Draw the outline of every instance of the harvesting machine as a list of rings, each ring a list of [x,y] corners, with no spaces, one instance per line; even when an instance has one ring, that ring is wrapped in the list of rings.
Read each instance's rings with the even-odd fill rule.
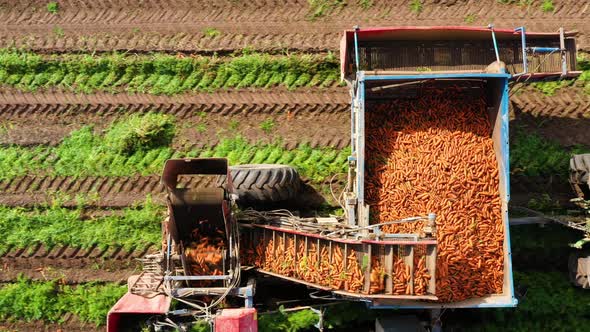
[[[143,258],[144,268],[142,274],[129,278],[129,290],[109,312],[107,331],[119,331],[137,318],[158,328],[171,327],[178,328],[191,321],[204,320],[212,322],[216,331],[257,331],[255,292],[257,281],[271,276],[315,290],[314,301],[361,301],[376,309],[411,309],[436,315],[441,308],[514,307],[517,303],[513,288],[507,208],[509,193],[508,124],[509,83],[577,76],[574,33],[531,33],[520,27],[513,30],[463,27],[408,27],[355,29],[344,32],[340,47],[341,77],[349,86],[351,97],[351,151],[347,181],[338,200],[344,211],[343,217],[302,217],[281,207],[290,200],[297,199],[301,184],[294,169],[285,166],[253,165],[229,167],[226,159],[172,159],[165,164],[162,181],[167,191],[168,218],[162,223],[162,251]],[[376,105],[401,100],[411,103],[418,103],[433,90],[453,89],[459,101],[479,98],[485,102],[484,110],[491,126],[488,139],[492,139],[496,165],[498,194],[494,199],[500,205],[498,228],[501,238],[499,259],[501,278],[497,293],[479,294],[457,300],[438,297],[444,291],[437,282],[437,269],[446,267],[440,262],[439,246],[450,246],[436,235],[442,222],[436,209],[379,223],[372,222],[371,214],[376,210],[366,200],[367,165],[371,160],[365,148],[374,138],[366,133],[370,112],[379,112]],[[213,188],[187,188],[187,177],[197,175],[218,177]],[[384,226],[419,223],[413,232],[385,232]],[[390,325],[408,324],[407,320],[390,319],[377,322],[377,329],[386,329]],[[174,309],[170,307],[172,299],[179,303]],[[277,294],[288,290],[276,289]]]

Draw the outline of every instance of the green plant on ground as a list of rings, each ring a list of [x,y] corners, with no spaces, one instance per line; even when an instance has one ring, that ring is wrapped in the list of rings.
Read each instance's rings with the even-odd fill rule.
[[[29,321],[40,320],[59,323],[63,321],[66,313],[71,313],[75,315],[83,322],[90,322],[99,325],[105,324],[107,312],[114,304],[127,290],[126,286],[115,284],[106,284],[90,283],[73,286],[62,285],[54,281],[44,282],[37,282],[22,278],[18,278],[17,282],[5,284],[0,288],[0,319],[4,321],[19,320]]]
[[[544,12],[554,12],[555,8],[555,7],[552,0],[543,0],[543,1],[541,5],[541,10]]]
[[[237,130],[239,128],[240,122],[238,120],[234,119],[230,120],[228,127],[229,130],[233,132]]]
[[[215,147],[201,150],[195,154],[201,157],[226,157],[231,165],[259,163],[273,163],[290,165],[296,168],[302,176],[308,178],[314,183],[318,183],[323,181],[330,176],[336,173],[342,173],[346,171],[346,161],[350,152],[349,148],[338,150],[331,148],[313,148],[306,144],[303,144],[292,150],[287,150],[277,143],[269,144],[250,144],[244,138],[237,136],[238,137],[222,139]]]
[[[296,55],[278,56],[251,54],[223,58],[215,57],[192,57],[178,58],[172,55],[162,54],[141,55],[117,54],[82,55],[78,54],[52,55],[48,56],[5,49],[0,51],[0,85],[27,91],[35,91],[46,88],[58,88],[65,91],[92,93],[100,91],[107,92],[133,92],[172,95],[192,91],[212,91],[224,88],[239,88],[254,87],[265,88],[281,86],[291,89],[307,86],[324,87],[333,85],[339,78],[339,62],[333,57],[326,57],[314,55]]]
[[[164,208],[155,204],[149,199],[141,206],[126,208],[119,213],[89,219],[83,216],[81,209],[70,209],[57,206],[41,207],[30,209],[0,206],[0,225],[7,235],[0,239],[0,252],[4,252],[12,246],[16,248],[23,248],[38,244],[42,244],[49,248],[59,245],[77,246],[87,248],[96,245],[102,248],[110,246],[121,246],[128,250],[132,248],[144,246],[152,244],[157,245],[160,241],[160,223],[164,215]]]
[[[53,14],[57,14],[59,10],[59,6],[57,2],[53,1],[47,3],[47,10],[48,12]]]
[[[198,133],[202,133],[206,132],[207,128],[206,124],[204,123],[199,123],[198,125],[197,123],[196,130]]]
[[[373,0],[359,0],[359,2],[358,2],[360,7],[366,10],[366,9],[370,8],[374,5]]]
[[[286,312],[282,305],[277,313],[262,315],[259,318],[259,327],[261,331],[287,331],[291,332],[304,331],[310,329],[318,322],[319,318],[317,314],[310,310],[301,310],[293,312]]]
[[[532,83],[531,85],[535,88],[540,91],[544,94],[549,95],[549,96],[554,95],[557,90],[567,86],[571,84],[574,81],[570,80],[558,80],[558,81],[536,82]]]
[[[145,151],[164,146],[169,146],[175,133],[174,117],[168,115],[156,113],[148,113],[146,114],[134,114],[112,124],[108,130],[104,137],[106,145],[117,153],[128,155],[141,151]]]
[[[466,15],[464,19],[465,23],[471,24],[471,23],[475,22],[478,18],[477,14],[469,13],[471,14]]]
[[[423,8],[422,0],[411,0],[410,3],[410,10],[413,12],[417,14],[421,12],[422,12]]]
[[[272,118],[269,118],[261,122],[259,126],[261,130],[263,130],[266,134],[270,134],[274,128],[275,127],[275,123]]]
[[[513,174],[522,174],[528,176],[550,176],[552,175],[564,177],[567,175],[569,162],[569,158],[574,154],[582,153],[589,150],[581,146],[576,146],[570,149],[566,149],[554,141],[548,140],[534,133],[527,133],[522,130],[518,130],[511,144],[510,151],[511,166]]]
[[[214,38],[220,35],[221,33],[220,31],[214,28],[212,28],[208,27],[210,28],[206,28],[203,30],[203,34],[207,37],[212,38]]]
[[[305,143],[292,150],[284,149],[279,143],[264,144],[260,143],[251,144],[241,137],[223,138],[217,146],[185,151],[180,150],[174,151],[166,145],[170,141],[166,137],[171,130],[169,118],[147,114],[140,118],[153,120],[140,121],[134,116],[116,122],[106,129],[105,135],[96,134],[91,126],[87,126],[73,132],[56,147],[31,147],[9,146],[0,147],[0,179],[10,179],[34,172],[38,174],[68,176],[129,176],[138,174],[145,175],[160,174],[165,161],[171,158],[194,157],[228,157],[231,164],[264,163],[275,163],[290,164],[298,168],[302,174],[316,183],[335,173],[345,172],[347,156],[350,152],[349,148],[342,149],[324,148],[313,148]],[[239,127],[239,121],[230,122],[230,128],[233,132]],[[152,123],[158,126],[136,126],[136,124]],[[144,133],[159,133],[153,137]]]
[[[527,204],[528,208],[539,211],[550,211],[555,209],[560,208],[559,201],[551,199],[551,195],[545,193],[539,196],[531,198]]]
[[[309,11],[307,17],[310,21],[330,14],[337,9],[342,7],[346,5],[346,0],[308,0],[309,7]]]
[[[55,26],[52,30],[53,34],[57,37],[59,38],[63,38],[65,34],[62,28],[58,26]]]
[[[446,327],[452,330],[481,331],[562,331],[585,331],[590,323],[586,310],[590,304],[590,296],[585,290],[573,288],[568,281],[567,275],[557,272],[545,272],[527,271],[525,272],[514,272],[515,284],[525,288],[526,292],[516,308],[483,310],[479,309],[467,309],[462,312],[461,319],[455,319],[454,323],[447,320]]]

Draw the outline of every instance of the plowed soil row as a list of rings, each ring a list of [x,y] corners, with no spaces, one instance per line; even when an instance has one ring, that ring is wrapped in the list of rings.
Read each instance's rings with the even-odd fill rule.
[[[306,142],[313,146],[328,146],[342,148],[348,145],[349,117],[349,98],[346,88],[334,88],[323,90],[305,90],[296,92],[258,91],[229,91],[214,93],[189,94],[171,97],[142,94],[133,95],[100,93],[89,95],[58,92],[28,93],[9,91],[0,92],[0,121],[3,125],[3,132],[0,138],[1,144],[38,145],[55,145],[73,130],[92,123],[99,131],[124,114],[154,111],[173,115],[184,123],[177,136],[183,138],[175,142],[176,147],[198,148],[216,145],[221,137],[232,137],[238,134],[253,142],[269,142],[280,136],[285,147],[292,148],[301,143]],[[511,96],[511,103],[514,113],[515,124],[523,124],[537,127],[543,136],[556,140],[564,145],[587,144],[587,131],[590,126],[590,96],[578,88],[565,88],[558,90],[555,95],[547,96],[532,88],[524,87]],[[271,118],[275,126],[272,131],[265,132],[260,127],[260,123]]]
[[[11,331],[28,332],[32,331],[39,332],[43,331],[48,332],[64,331],[71,332],[85,332],[104,331],[106,327],[102,326],[97,327],[94,323],[83,323],[73,315],[67,314],[62,318],[64,323],[50,323],[38,320],[29,322],[22,321],[12,322],[0,322],[0,330],[5,331]]]
[[[151,246],[128,251],[120,247],[111,247],[103,249],[96,247],[85,249],[63,246],[59,246],[49,249],[41,245],[34,245],[27,248],[15,249],[10,250],[0,256],[0,282],[7,282],[15,280],[20,273],[29,278],[40,280],[48,280],[59,279],[67,283],[78,283],[92,281],[125,282],[130,275],[141,271],[141,264],[137,259],[142,257],[149,253],[157,252],[158,248]]]
[[[25,1],[7,6],[0,13],[0,47],[13,46],[35,50],[52,51],[94,50],[102,51],[123,50],[152,51],[156,50],[197,52],[230,51],[247,47],[258,50],[270,51],[283,49],[310,51],[337,50],[341,32],[357,24],[366,26],[405,25],[464,25],[469,24],[483,26],[493,22],[497,28],[512,28],[523,25],[530,31],[554,31],[564,24],[568,30],[576,29],[583,33],[579,39],[579,46],[583,49],[590,47],[586,31],[590,31],[589,6],[588,1],[565,0],[556,2],[554,12],[543,13],[538,2],[530,6],[505,5],[494,0],[446,1],[424,0],[421,12],[416,13],[410,10],[410,0],[397,1],[394,5],[387,0],[375,0],[370,8],[361,8],[356,1],[350,1],[348,5],[325,10],[323,16],[312,18],[313,9],[306,0],[282,1],[195,1],[171,0],[159,2],[134,0],[117,2],[104,0],[94,1],[59,1],[59,10],[56,14],[49,13],[44,1]]]
[[[57,192],[68,195],[72,198],[63,202],[63,206],[76,206],[75,195],[80,194],[100,197],[98,201],[93,200],[88,202],[87,206],[100,209],[105,208],[121,208],[145,202],[147,194],[151,195],[152,202],[164,205],[165,190],[159,175],[124,177],[77,177],[61,176],[55,177],[30,175],[7,180],[0,180],[0,205],[15,206],[35,206],[53,201]],[[297,206],[304,207],[317,207],[326,201],[317,190],[321,188],[314,188],[308,184],[304,184],[296,202],[292,202]],[[183,187],[211,187],[216,185],[213,177],[182,177],[180,183]],[[340,192],[342,184],[333,184],[334,190]],[[329,183],[324,183],[320,185],[328,190]],[[92,211],[93,216],[101,213],[99,211]]]
[[[173,115],[179,120],[177,139],[173,144],[178,148],[198,148],[215,146],[222,137],[242,136],[252,143],[267,143],[276,141],[280,138],[281,143],[289,149],[305,142],[313,146],[327,146],[342,148],[348,145],[349,140],[347,136],[349,129],[348,119],[349,105],[347,91],[330,89],[311,92],[223,92],[212,94],[195,94],[173,97],[146,95],[103,94],[81,95],[70,93],[43,93],[37,94],[13,92],[0,93],[0,120],[4,125],[4,133],[0,137],[0,143],[24,145],[56,145],[72,131],[86,125],[94,125],[97,130],[101,130],[123,115],[131,113],[159,112]],[[272,130],[262,130],[261,123],[272,120]]]
[[[536,133],[549,139],[554,140],[565,146],[580,144],[590,146],[590,96],[578,88],[563,88],[559,90],[552,96],[545,95],[529,87],[517,92],[510,97],[513,112],[511,126],[526,126]]]

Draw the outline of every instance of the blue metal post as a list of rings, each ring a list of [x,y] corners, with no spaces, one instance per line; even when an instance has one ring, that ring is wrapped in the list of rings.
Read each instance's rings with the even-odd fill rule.
[[[358,38],[357,34],[360,28],[358,27],[360,26],[354,26],[354,39],[355,57],[355,64],[357,73],[359,70],[360,72],[359,61],[358,40]]]
[[[522,27],[517,27],[514,32],[520,32],[521,34],[521,43],[522,51],[523,67],[523,71],[520,73],[514,76],[526,74],[528,71],[528,63],[526,53],[526,30],[524,26],[520,26]]]
[[[496,57],[496,61],[497,61],[499,65],[500,61],[500,60],[498,48],[496,39],[494,29],[492,24],[489,24],[488,27],[491,31],[492,32],[492,36],[494,48],[495,53]]]
[[[551,53],[556,52],[561,50],[560,48],[554,47],[531,47],[530,50],[533,53]]]

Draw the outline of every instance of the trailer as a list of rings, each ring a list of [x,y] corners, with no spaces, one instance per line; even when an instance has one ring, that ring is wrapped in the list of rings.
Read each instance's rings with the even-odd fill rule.
[[[521,27],[511,30],[489,28],[459,27],[406,27],[355,29],[344,32],[340,48],[341,76],[348,86],[351,96],[351,154],[348,160],[348,179],[342,194],[343,217],[303,218],[287,210],[259,211],[244,208],[243,202],[260,200],[256,206],[264,206],[265,200],[292,197],[296,190],[295,170],[275,169],[271,166],[231,168],[224,159],[180,159],[167,161],[163,176],[168,193],[169,217],[163,222],[162,251],[145,258],[143,273],[130,281],[130,290],[108,314],[108,331],[117,331],[123,320],[137,313],[151,318],[157,327],[178,326],[178,322],[198,318],[214,322],[216,331],[256,331],[254,298],[256,279],[241,280],[240,270],[248,269],[315,289],[335,300],[361,301],[376,309],[409,309],[436,314],[442,308],[472,308],[513,307],[517,305],[512,275],[508,206],[510,198],[509,155],[509,82],[573,77],[577,75],[574,32],[532,33]],[[429,159],[419,180],[411,172],[421,163],[410,154],[398,170],[394,170],[402,152],[421,148],[421,143],[413,141],[402,151],[396,138],[418,132],[446,133],[438,144],[443,148],[419,152],[432,157],[447,158],[445,166]],[[452,123],[454,105],[467,102],[478,105],[467,110],[459,127],[411,128],[405,132],[399,126],[409,114],[420,124],[442,118],[429,103],[443,100],[446,104],[445,119]],[[479,182],[455,173],[454,161],[451,155],[466,155],[461,145],[449,148],[446,144],[463,135],[481,146],[470,165],[487,177]],[[220,175],[219,188],[182,188],[178,184],[182,175],[197,174]],[[449,196],[453,201],[444,207],[437,202],[441,196],[434,182],[447,186],[453,181],[468,183]],[[469,232],[482,234],[481,238],[469,239],[469,247],[454,247],[459,238]],[[407,326],[412,322],[394,319],[379,321],[377,329],[388,329],[390,325]],[[388,144],[388,156],[378,155],[373,147]],[[181,309],[169,310],[170,298],[186,305]],[[395,138],[378,130],[386,126],[393,128]],[[477,122],[479,131],[460,129]],[[241,202],[242,211],[236,213],[231,207]],[[459,277],[464,274],[475,276],[467,282]],[[461,226],[470,217],[472,228]],[[243,188],[255,188],[251,194]],[[225,301],[224,310],[217,306]],[[379,202],[379,195],[388,198]]]

